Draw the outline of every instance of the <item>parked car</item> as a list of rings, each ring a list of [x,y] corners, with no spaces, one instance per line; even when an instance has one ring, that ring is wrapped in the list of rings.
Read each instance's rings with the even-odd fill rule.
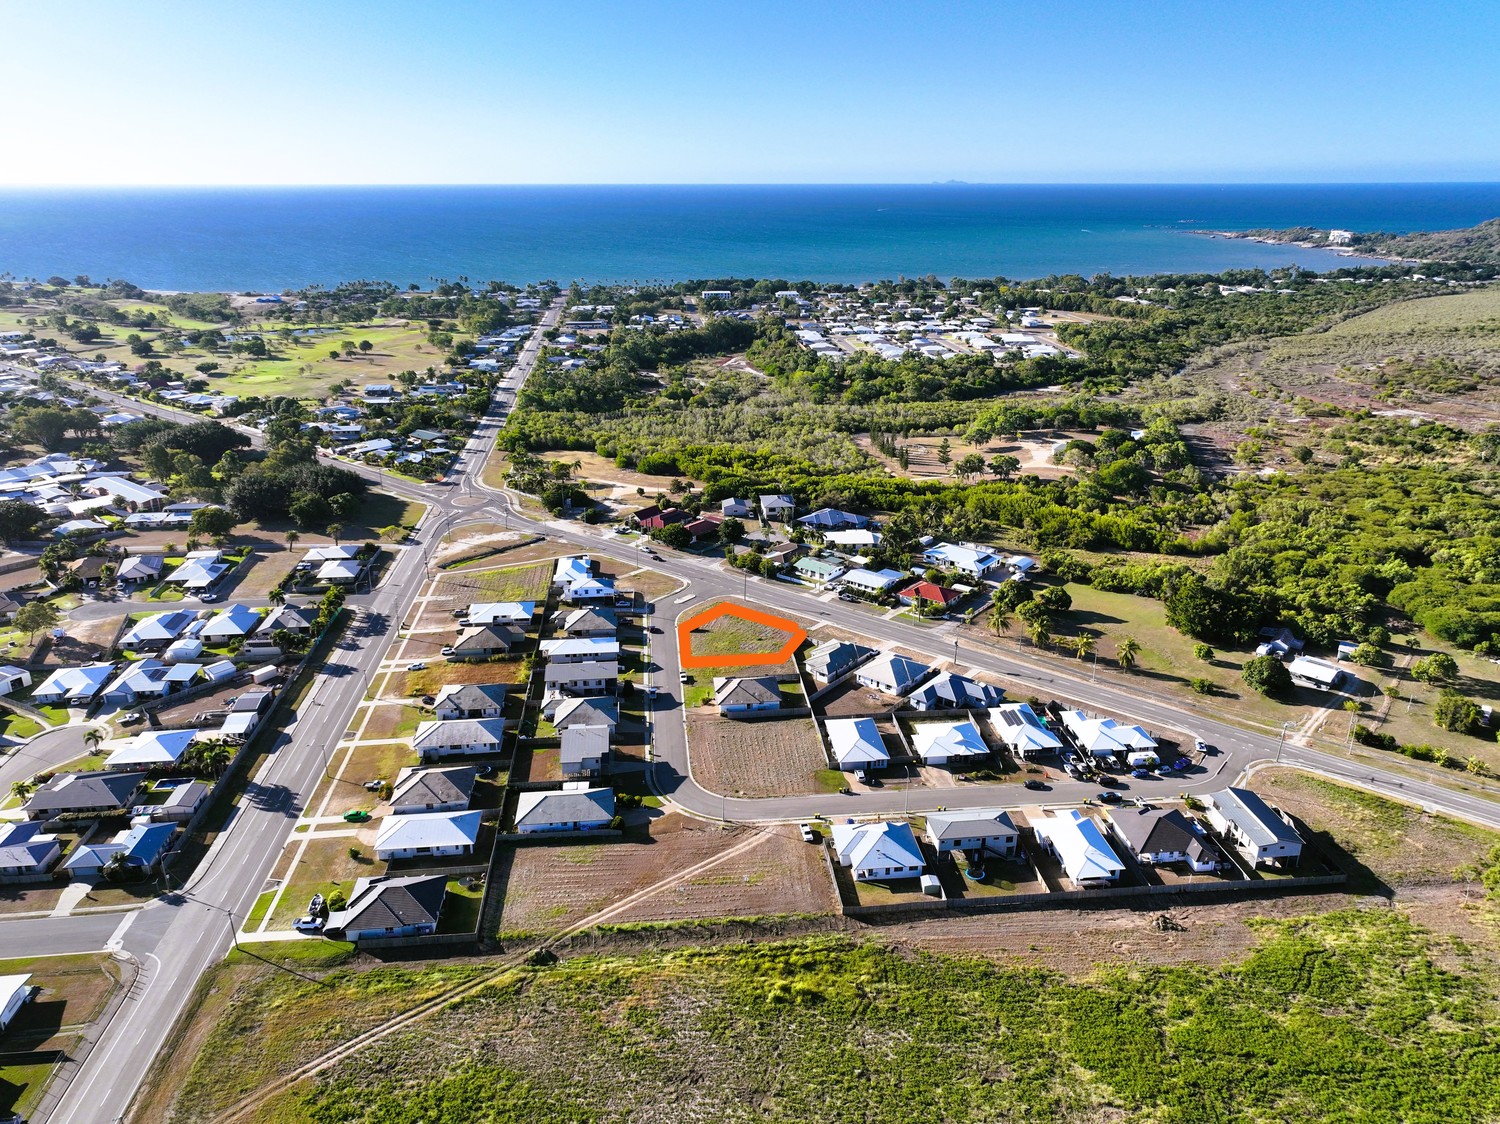
[[[1136,779],[1145,779],[1151,775],[1147,769],[1141,768],[1136,768],[1131,771],[1130,776]]]
[[[354,823],[366,823],[372,818],[369,812],[361,809],[356,809],[345,813],[342,818],[345,822]]]
[[[809,824],[804,822],[799,825],[800,836],[804,842],[812,843],[816,841],[816,837]]]
[[[461,608],[456,608],[451,611],[451,615],[456,618],[466,617],[469,611],[465,608],[459,607]]]
[[[691,676],[686,672],[680,672],[680,682],[685,684],[692,682]]]
[[[137,723],[143,720],[145,716],[143,711],[137,710],[127,714],[120,719],[121,724],[127,725]]]
[[[369,781],[365,782],[363,786],[365,790],[373,792],[378,791],[382,788],[385,782],[378,779],[374,779]]]
[[[435,705],[435,697],[431,695],[423,695],[420,700],[422,705],[430,707]]]
[[[318,933],[322,931],[325,923],[322,919],[310,915],[306,915],[296,919],[292,924],[295,931],[309,933]]]
[[[322,915],[325,911],[326,902],[324,896],[320,893],[315,893],[309,903],[307,910],[308,914],[317,917]]]
[[[444,656],[451,656],[454,651],[454,647],[450,645],[442,646],[441,653]]]
[[[1049,786],[1037,779],[1029,779],[1023,782],[1023,787],[1027,789],[1036,791],[1047,790]]]
[[[209,603],[219,601],[219,595],[214,593],[204,593],[200,595],[199,600],[204,603]]]
[[[1121,803],[1123,799],[1120,793],[1111,790],[1108,790],[1097,793],[1095,799],[1102,803],[1113,805]]]
[[[1101,773],[1095,778],[1099,784],[1108,787],[1115,787],[1124,783],[1109,774]]]
[[[427,667],[426,663],[421,661],[417,661],[407,665],[406,671],[413,672],[425,670]]]

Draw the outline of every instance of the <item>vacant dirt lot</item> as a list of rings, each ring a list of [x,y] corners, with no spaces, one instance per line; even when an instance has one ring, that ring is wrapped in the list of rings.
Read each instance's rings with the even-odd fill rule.
[[[432,600],[425,603],[416,627],[435,627],[453,624],[452,610],[479,602],[544,601],[549,588],[553,566],[550,561],[482,570],[448,572],[435,579],[431,591]]]
[[[723,828],[672,813],[653,822],[649,840],[631,838],[510,848],[498,863],[493,891],[505,894],[498,927],[502,939],[553,933],[744,843],[754,844],[683,881],[644,895],[625,910],[608,918],[609,922],[743,916],[828,911],[833,908],[832,891],[814,848],[800,842],[789,829]]]
[[[755,721],[738,721],[698,712],[687,714],[689,752],[694,779],[711,791],[736,796],[759,797],[820,792],[814,775],[829,766],[816,729],[810,718],[789,718]]]

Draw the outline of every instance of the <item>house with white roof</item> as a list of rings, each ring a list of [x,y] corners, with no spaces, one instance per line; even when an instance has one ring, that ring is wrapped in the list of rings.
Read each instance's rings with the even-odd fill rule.
[[[191,745],[196,735],[195,730],[162,730],[144,732],[130,739],[112,752],[106,760],[106,768],[113,770],[144,770],[157,767],[175,765]]]
[[[1300,835],[1278,810],[1249,789],[1231,787],[1203,796],[1209,823],[1253,864],[1268,863],[1278,865],[1294,864],[1300,857],[1303,844]]]
[[[1157,742],[1138,725],[1125,726],[1110,718],[1090,718],[1082,710],[1068,710],[1061,714],[1061,720],[1081,750],[1096,757],[1129,756],[1134,753],[1156,753]]]
[[[1062,740],[1046,726],[1027,703],[1012,703],[990,708],[989,715],[991,723],[1000,739],[1014,755],[1024,758],[1058,752],[1063,748]]]
[[[412,746],[424,760],[464,754],[482,754],[498,752],[503,741],[505,722],[498,718],[438,720],[420,723],[412,739]]]
[[[29,973],[0,976],[0,1033],[6,1030],[32,996],[33,988],[30,983],[31,977]]]
[[[615,795],[612,789],[565,782],[561,791],[522,792],[518,796],[514,829],[519,833],[588,831],[607,828],[615,816]]]
[[[1019,833],[1009,812],[998,807],[930,812],[926,817],[925,835],[940,853],[959,849],[971,857],[985,852],[1010,859],[1016,855],[1019,843]]]
[[[8,665],[0,665],[0,695],[9,695],[17,689],[29,686],[32,681],[31,673],[26,669]]]
[[[536,609],[536,603],[532,601],[474,603],[469,606],[465,615],[470,625],[513,624],[524,628],[530,624]]]
[[[165,580],[170,583],[183,585],[187,590],[203,590],[212,586],[230,567],[219,561],[220,553],[215,551],[189,553],[182,564],[175,568]]]
[[[601,638],[558,638],[541,642],[539,647],[548,662],[557,664],[611,661],[617,661],[621,654],[621,647],[617,640]]]
[[[723,517],[728,518],[732,517],[742,519],[750,517],[752,510],[748,500],[731,497],[722,500],[720,504],[720,512]]]
[[[841,866],[848,868],[856,881],[913,878],[921,876],[926,871],[926,864],[910,824],[903,822],[882,821],[862,824],[837,824],[832,827],[833,847]]]
[[[32,701],[38,704],[49,705],[86,706],[98,695],[110,678],[114,667],[113,663],[101,663],[71,668],[61,668],[51,673],[33,692]]]
[[[855,681],[864,687],[894,696],[908,695],[933,669],[916,660],[898,653],[889,651],[882,653],[858,668],[855,673]]]
[[[844,588],[863,595],[877,597],[889,591],[902,581],[906,579],[908,575],[892,569],[885,569],[874,571],[862,568],[851,569],[842,576],[840,583]]]
[[[615,690],[619,677],[619,664],[613,661],[576,663],[548,663],[544,671],[544,685],[547,692],[578,696],[608,694]]]
[[[387,816],[380,821],[375,843],[375,855],[380,861],[472,854],[479,833],[483,812],[477,810],[464,812],[420,813]]]
[[[854,530],[836,530],[827,532],[822,536],[825,545],[839,551],[868,550],[878,546],[882,540],[882,533],[866,529],[856,529]]]
[[[927,565],[954,570],[974,580],[979,580],[1002,563],[1001,556],[987,549],[970,544],[939,543],[923,551],[921,558]]]
[[[211,618],[198,635],[207,645],[222,644],[234,639],[244,637],[254,632],[261,622],[262,616],[259,612],[244,605],[234,604],[226,607]]]
[[[759,506],[762,520],[767,522],[776,521],[789,521],[794,514],[796,505],[794,498],[788,495],[779,495],[760,495],[759,500]]]
[[[934,766],[956,764],[962,766],[971,765],[989,756],[990,751],[974,722],[968,718],[954,721],[938,721],[915,723],[910,730],[913,749],[925,764]]]
[[[1346,677],[1346,672],[1335,663],[1314,657],[1298,655],[1286,665],[1294,684],[1326,691],[1333,691],[1338,689]]]
[[[167,663],[153,658],[123,663],[121,673],[104,688],[104,698],[107,703],[120,707],[132,705],[141,700],[161,698],[185,689],[199,677],[203,668],[195,663]]]
[[[837,768],[847,771],[861,771],[883,767],[889,764],[890,756],[874,720],[867,716],[850,718],[832,718],[824,720],[824,727]]]
[[[1032,817],[1032,827],[1039,844],[1057,858],[1070,881],[1079,889],[1096,888],[1116,882],[1125,868],[1105,838],[1098,824],[1074,808]]]

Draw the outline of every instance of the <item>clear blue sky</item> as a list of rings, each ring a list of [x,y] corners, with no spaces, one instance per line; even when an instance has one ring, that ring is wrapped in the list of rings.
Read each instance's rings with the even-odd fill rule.
[[[0,115],[0,184],[929,182],[1122,182],[1500,180],[1500,2],[1340,0],[1133,0],[1013,3],[1008,0],[756,0],[564,0],[560,3],[447,0],[61,0],[4,5],[6,107]]]

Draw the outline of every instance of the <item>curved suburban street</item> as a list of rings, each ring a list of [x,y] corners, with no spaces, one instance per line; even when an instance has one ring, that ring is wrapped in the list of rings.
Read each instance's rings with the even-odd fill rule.
[[[67,916],[17,918],[0,922],[0,943],[11,957],[107,948],[138,963],[141,974],[80,1068],[54,1083],[41,1117],[62,1124],[90,1124],[121,1118],[202,973],[223,956],[271,872],[289,830],[322,776],[327,754],[342,737],[377,667],[400,652],[401,625],[428,577],[431,558],[447,532],[465,523],[502,518],[511,529],[543,535],[560,547],[639,566],[642,553],[599,528],[563,520],[543,521],[527,516],[512,494],[483,482],[482,471],[514,395],[538,360],[542,331],[558,322],[564,304],[561,297],[547,312],[461,457],[449,484],[421,487],[351,464],[387,490],[429,506],[411,542],[399,548],[376,589],[347,599],[353,616],[344,645],[336,647],[280,733],[231,818],[186,884],[132,910],[87,910]],[[1007,680],[1043,698],[1056,696],[1184,737],[1199,737],[1219,748],[1201,770],[1177,779],[1129,781],[1131,795],[1174,795],[1222,788],[1255,764],[1277,760],[1487,826],[1500,828],[1500,805],[1480,794],[1310,748],[1180,708],[1141,685],[1094,682],[1016,653],[968,647],[951,624],[932,629],[890,620],[788,583],[745,578],[711,559],[668,551],[649,565],[683,585],[654,607],[663,632],[651,649],[649,681],[658,687],[651,715],[651,782],[667,801],[693,815],[742,821],[774,821],[911,811],[1026,803],[1079,803],[1096,787],[1058,775],[1044,794],[976,784],[947,788],[753,799],[725,798],[694,781],[684,726],[678,660],[669,623],[715,599],[738,599],[809,622],[814,640],[822,624]],[[0,779],[8,781],[79,756],[84,727],[70,726],[46,733],[0,762]]]

